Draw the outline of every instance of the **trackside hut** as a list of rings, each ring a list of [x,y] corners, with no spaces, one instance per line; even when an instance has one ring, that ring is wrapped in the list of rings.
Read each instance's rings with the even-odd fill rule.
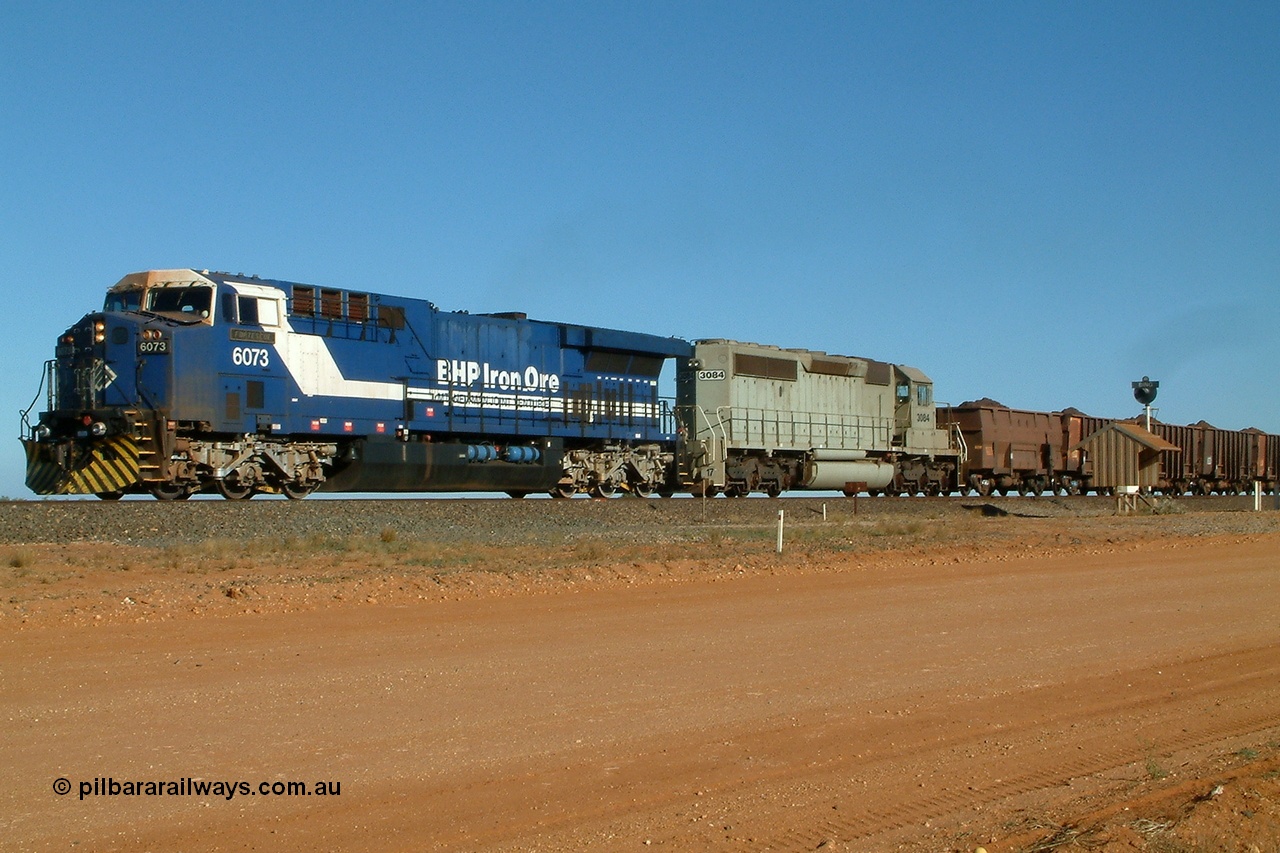
[[[1085,471],[1092,471],[1091,485],[1096,489],[1132,486],[1152,488],[1161,484],[1161,454],[1165,452],[1180,452],[1180,448],[1134,423],[1113,422],[1088,436],[1071,449],[1083,451]]]

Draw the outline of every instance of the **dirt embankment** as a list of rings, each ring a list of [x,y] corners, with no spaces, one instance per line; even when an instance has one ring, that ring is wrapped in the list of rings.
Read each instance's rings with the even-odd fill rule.
[[[1212,511],[1188,503],[1164,515],[1118,518],[1107,501],[866,501],[791,501],[362,502],[0,505],[0,652],[5,684],[0,703],[11,735],[0,748],[0,820],[10,849],[368,850],[939,850],[1280,851],[1280,514]],[[98,795],[93,783],[158,780],[341,782],[340,797]],[[777,509],[786,511],[784,554],[775,554]]]

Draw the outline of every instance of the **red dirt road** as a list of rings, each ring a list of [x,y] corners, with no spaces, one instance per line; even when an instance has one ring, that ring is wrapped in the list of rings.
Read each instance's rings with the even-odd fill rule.
[[[4,742],[0,750],[0,849],[23,850],[667,850],[1020,850],[1085,814],[1097,819],[1185,780],[1187,801],[1236,778],[1220,759],[1236,751],[1268,762],[1250,777],[1275,789],[1280,728],[1280,534],[1146,542],[1134,548],[1024,558],[928,555],[841,568],[839,554],[817,571],[743,574],[587,589],[571,584],[499,596],[99,626],[51,621],[0,634]],[[234,796],[84,796],[80,785],[107,777],[117,782],[247,781]],[[1278,849],[1280,811],[1254,805],[1244,844],[1203,849]],[[340,783],[340,796],[256,794],[260,782]],[[1112,814],[1111,842],[1126,832],[1143,841]],[[51,787],[60,776],[72,783],[65,797]]]

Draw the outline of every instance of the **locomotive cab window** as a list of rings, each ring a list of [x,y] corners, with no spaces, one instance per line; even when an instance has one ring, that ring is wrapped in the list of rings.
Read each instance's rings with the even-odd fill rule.
[[[238,321],[240,325],[252,325],[279,326],[279,314],[277,302],[271,299],[252,296],[240,295],[236,299],[238,311]],[[235,319],[227,316],[228,322]]]
[[[279,326],[279,304],[276,300],[267,298],[260,298],[256,300],[257,302],[257,308],[260,324],[266,326]]]
[[[906,382],[902,382],[896,386],[896,394],[898,402],[907,402],[910,398],[910,385]]]
[[[280,306],[273,298],[264,298],[257,296],[238,296],[233,293],[223,293],[223,323],[237,323],[241,325],[280,325]]]
[[[921,384],[916,386],[916,399],[917,405],[924,406],[930,405],[932,401],[931,396],[931,385]]]
[[[153,287],[147,291],[145,309],[154,313],[195,321],[210,319],[213,302],[213,288],[206,286],[197,285],[182,287]]]
[[[133,289],[129,290],[113,291],[107,294],[103,310],[107,312],[120,311],[136,311],[140,306],[143,293],[142,289]]]

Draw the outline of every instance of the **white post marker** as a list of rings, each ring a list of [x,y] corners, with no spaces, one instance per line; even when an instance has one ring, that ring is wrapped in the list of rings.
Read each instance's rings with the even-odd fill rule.
[[[779,509],[778,514],[777,537],[776,551],[779,555],[783,553],[784,511]]]

